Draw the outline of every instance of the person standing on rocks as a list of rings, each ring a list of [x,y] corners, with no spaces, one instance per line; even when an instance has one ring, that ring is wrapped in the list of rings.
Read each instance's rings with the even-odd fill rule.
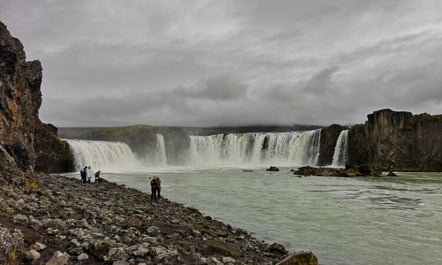
[[[100,175],[101,171],[99,169],[95,174],[95,182],[99,182],[100,180]]]
[[[87,175],[87,167],[85,166],[84,168],[80,170],[81,178],[82,182],[85,183],[86,183]]]
[[[160,201],[161,197],[160,193],[161,191],[161,181],[158,176],[153,176],[153,177],[150,184],[151,186],[151,205],[153,202],[157,203]]]
[[[91,179],[93,175],[93,172],[91,166],[88,166],[87,171],[87,175],[88,183],[91,183]]]

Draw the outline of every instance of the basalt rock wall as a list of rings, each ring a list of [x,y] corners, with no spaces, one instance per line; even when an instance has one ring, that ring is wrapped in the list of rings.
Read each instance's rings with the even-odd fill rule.
[[[44,124],[39,120],[38,113],[42,100],[40,87],[42,80],[42,67],[40,61],[33,61],[27,62],[23,46],[19,40],[12,37],[4,24],[0,21],[0,172],[2,179],[9,182],[21,179],[25,176],[32,176],[35,170],[36,162],[39,158],[39,155],[43,154],[47,157],[46,161],[52,163],[59,161],[54,157],[49,158],[47,152],[56,145],[59,150],[69,153],[69,147],[60,142],[56,134],[50,133],[47,129],[52,127]],[[48,172],[49,164],[39,164],[39,170]],[[42,142],[51,142],[57,141],[49,146],[38,144]]]
[[[330,126],[325,128],[322,128],[321,132],[320,151],[318,161],[318,165],[320,166],[324,166],[331,165],[333,160],[333,157],[337,140],[341,132],[341,131],[346,130],[349,128],[344,126],[334,124]]]
[[[354,165],[371,164],[378,168],[388,169],[391,167],[397,170],[424,171],[442,171],[442,115],[433,115],[426,114],[414,115],[409,112],[399,112],[388,109],[372,112],[372,114],[367,115],[368,119],[364,125],[356,125],[351,128],[349,134],[349,164]]]

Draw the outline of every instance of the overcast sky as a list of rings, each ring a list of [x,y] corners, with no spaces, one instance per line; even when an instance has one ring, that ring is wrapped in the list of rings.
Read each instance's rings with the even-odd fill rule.
[[[43,67],[43,102],[40,112],[41,121],[59,126],[115,126],[136,124],[202,126],[267,124],[315,124],[319,125],[364,123],[367,114],[382,108],[434,114],[442,114],[442,0],[273,0],[246,1],[138,0],[59,0],[0,0],[0,21],[6,24],[12,35],[20,39],[24,45],[28,60],[41,60]]]

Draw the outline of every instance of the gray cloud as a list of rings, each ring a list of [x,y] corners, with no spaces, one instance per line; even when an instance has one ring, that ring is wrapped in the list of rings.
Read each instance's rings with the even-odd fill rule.
[[[43,65],[43,102],[40,112],[42,120],[60,126],[101,126],[139,124],[208,126],[213,125],[276,124],[304,123],[320,124],[364,122],[366,114],[380,108],[390,108],[415,112],[442,113],[440,62],[442,47],[442,2],[405,0],[356,1],[352,0],[320,1],[288,0],[266,1],[123,1],[80,0],[76,1],[48,1],[0,0],[0,18],[8,27],[12,34],[23,42],[28,58],[41,60]]]

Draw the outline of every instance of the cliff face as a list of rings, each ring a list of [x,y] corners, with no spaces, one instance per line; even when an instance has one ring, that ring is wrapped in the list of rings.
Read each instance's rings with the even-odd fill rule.
[[[57,134],[57,128],[51,124],[46,124],[39,122],[34,134],[34,148],[36,153],[35,170],[38,172],[56,173],[61,172],[66,172],[74,170],[73,159],[72,155],[70,151],[69,145],[66,141],[62,141]]]
[[[36,131],[43,132],[48,128],[39,120],[38,113],[42,100],[40,87],[42,80],[42,68],[39,61],[26,62],[25,52],[22,45],[18,39],[12,37],[4,24],[0,22],[0,173],[4,180],[13,180],[13,176],[28,176],[34,174],[35,163],[40,153],[44,153],[49,147],[38,145],[38,135]],[[49,141],[58,139],[56,135],[51,135],[44,141]],[[40,169],[44,170],[47,166],[41,165]],[[35,147],[42,148],[36,152]],[[49,136],[45,134],[44,137]]]
[[[428,171],[442,171],[442,115],[432,116],[427,114],[413,115],[409,112],[398,112],[387,109],[375,111],[375,112],[367,116],[369,120],[363,125],[358,125],[351,128],[349,134],[349,164],[353,165],[370,164],[376,167],[387,169],[391,166],[399,170]]]
[[[341,132],[341,131],[346,130],[349,128],[344,126],[334,124],[330,126],[325,128],[322,128],[321,132],[320,151],[319,157],[318,160],[318,166],[325,166],[330,165],[332,164],[334,152],[337,141],[338,138]]]

